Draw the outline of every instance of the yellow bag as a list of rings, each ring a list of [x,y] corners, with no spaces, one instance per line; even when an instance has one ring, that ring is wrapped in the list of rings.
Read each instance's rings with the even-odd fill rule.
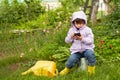
[[[57,75],[58,75],[58,71],[56,67],[56,63],[52,61],[37,61],[35,65],[26,71],[21,74],[24,75],[25,75],[32,72],[35,74],[33,75],[40,76],[46,76],[53,77]]]

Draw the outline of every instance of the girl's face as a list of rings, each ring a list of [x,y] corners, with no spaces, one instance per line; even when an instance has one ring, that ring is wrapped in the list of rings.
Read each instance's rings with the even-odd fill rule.
[[[76,23],[75,21],[74,25],[78,28],[81,28],[86,24],[82,23]]]

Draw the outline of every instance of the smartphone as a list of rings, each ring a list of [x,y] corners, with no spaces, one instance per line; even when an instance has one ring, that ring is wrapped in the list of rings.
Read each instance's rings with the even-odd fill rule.
[[[81,34],[79,33],[75,33],[74,36],[81,36]]]

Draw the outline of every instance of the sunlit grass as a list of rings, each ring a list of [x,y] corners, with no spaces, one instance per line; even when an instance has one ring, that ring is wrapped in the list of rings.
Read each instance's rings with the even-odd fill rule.
[[[0,76],[1,80],[12,80],[10,79],[15,80],[119,80],[120,78],[119,74],[120,75],[119,71],[120,73],[120,67],[119,69],[120,64],[118,63],[111,63],[109,64],[105,64],[97,65],[96,68],[96,72],[95,74],[90,76],[87,71],[83,71],[81,70],[75,69],[68,74],[69,75],[61,76],[57,76],[53,78],[39,76],[35,76],[31,73],[27,75],[23,76],[22,77],[21,73],[29,68],[29,67],[19,65],[18,69],[16,71],[12,70],[11,71],[9,67],[5,67],[0,69],[0,74],[1,74]]]
[[[64,28],[59,31],[55,31],[57,32],[54,34],[48,33],[47,35],[40,32],[39,31],[34,33],[19,35],[15,36],[11,35],[5,36],[0,37],[1,42],[2,41],[6,40],[5,41],[4,43],[0,43],[0,46],[2,46],[0,49],[1,53],[2,51],[3,56],[0,57],[0,80],[118,80],[120,79],[119,74],[120,76],[120,67],[119,69],[120,63],[118,62],[114,63],[116,62],[102,63],[102,62],[96,65],[96,72],[94,75],[90,76],[89,76],[87,71],[84,72],[80,70],[79,71],[76,69],[70,72],[68,75],[64,76],[57,76],[53,78],[37,76],[34,76],[32,73],[25,76],[22,76],[21,73],[25,71],[35,64],[36,61],[41,60],[53,60],[50,58],[56,51],[61,46],[68,47],[64,41],[68,28],[65,26],[69,26],[67,25],[63,25]],[[58,70],[59,72],[64,68],[65,64],[65,62],[57,62],[56,60]],[[98,36],[100,36],[99,34]],[[103,31],[102,32],[103,34]],[[107,59],[106,60],[107,62]]]

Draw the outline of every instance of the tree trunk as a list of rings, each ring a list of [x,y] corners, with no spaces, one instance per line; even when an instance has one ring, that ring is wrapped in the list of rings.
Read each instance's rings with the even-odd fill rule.
[[[93,4],[93,8],[91,16],[91,20],[93,24],[95,24],[97,20],[97,16],[99,4],[99,0],[95,0]]]
[[[105,15],[109,15],[111,11],[110,6],[109,7],[110,0],[103,0],[105,5]]]

